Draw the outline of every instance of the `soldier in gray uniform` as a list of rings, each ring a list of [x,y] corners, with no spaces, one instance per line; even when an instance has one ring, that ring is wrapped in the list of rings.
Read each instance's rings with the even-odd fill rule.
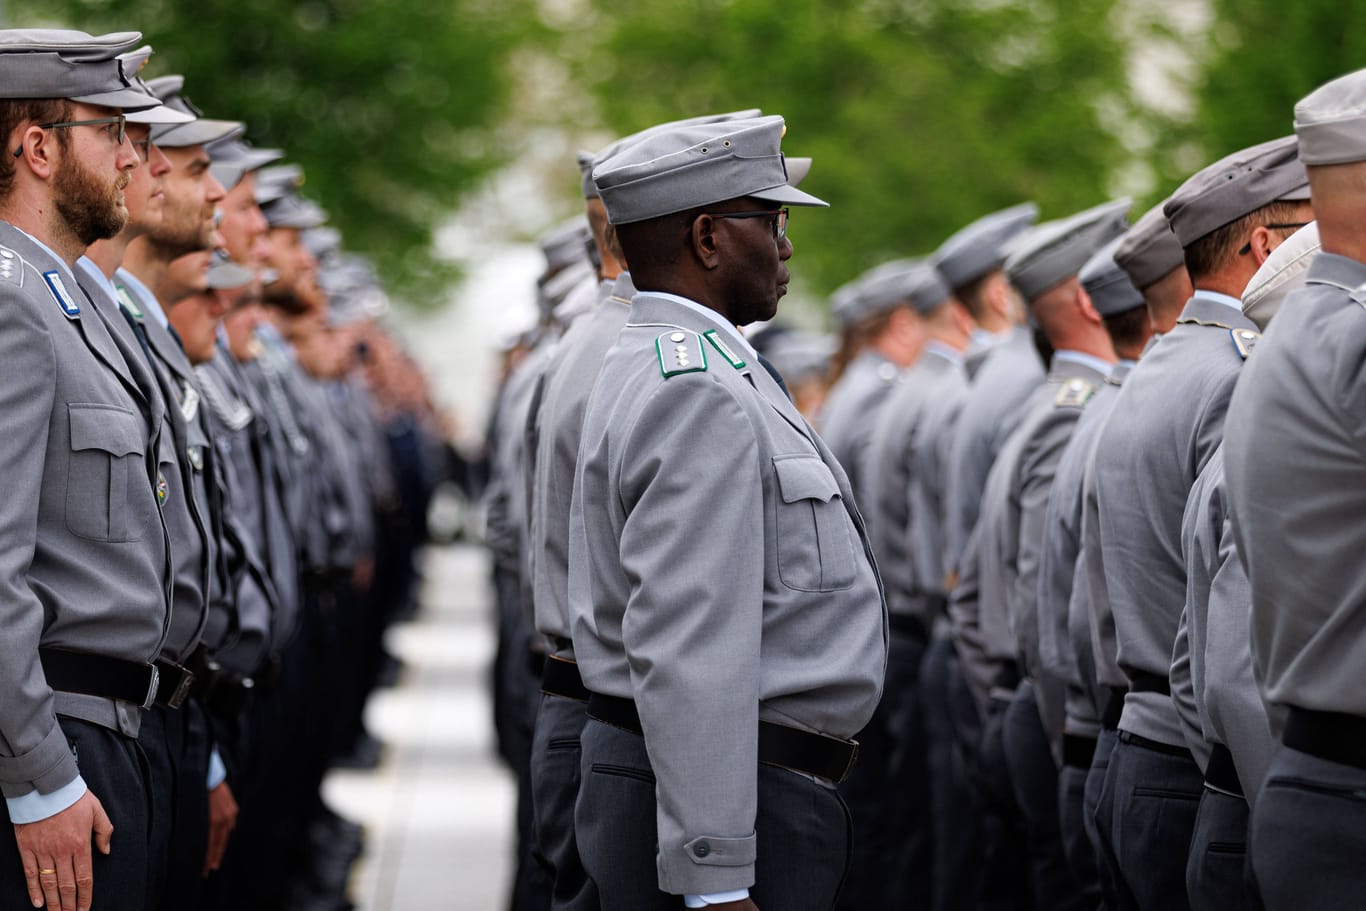
[[[1224,468],[1224,445],[1220,444],[1192,488],[1182,525],[1182,548],[1187,571],[1187,597],[1173,653],[1171,672],[1172,695],[1185,739],[1205,775],[1186,873],[1188,895],[1194,910],[1257,906],[1256,890],[1245,873],[1249,804],[1244,794],[1254,794],[1272,754],[1275,742],[1254,675],[1249,624],[1251,593],[1228,520]],[[1244,292],[1244,313],[1252,300],[1262,329],[1290,289],[1303,285],[1305,268],[1319,250],[1317,229],[1312,225],[1298,231],[1267,258]],[[1256,334],[1244,330],[1245,348],[1250,354]]]
[[[1229,411],[1225,449],[1228,500],[1234,533],[1252,587],[1252,646],[1259,681],[1280,741],[1254,803],[1250,842],[1252,868],[1268,910],[1345,908],[1358,902],[1365,877],[1360,861],[1366,817],[1360,795],[1366,787],[1366,709],[1360,684],[1363,524],[1366,467],[1360,435],[1366,416],[1359,373],[1366,353],[1366,316],[1361,289],[1366,283],[1366,248],[1361,227],[1366,207],[1363,178],[1366,169],[1366,71],[1358,71],[1324,85],[1295,105],[1295,125],[1301,157],[1308,170],[1322,251],[1307,270],[1305,289],[1290,296],[1246,366]]]
[[[785,205],[820,205],[820,201],[787,185],[779,142],[784,126],[780,116],[681,129],[644,141],[598,166],[593,173],[639,288],[627,326],[606,358],[585,415],[570,523],[570,606],[575,653],[591,699],[583,739],[583,777],[575,819],[581,856],[600,891],[604,911],[677,908],[680,894],[688,907],[831,909],[846,869],[848,816],[834,786],[854,759],[850,738],[870,717],[880,695],[886,660],[886,619],[877,575],[844,472],[733,327],[772,317],[788,280]]]
[[[1113,800],[1111,837],[1124,883],[1140,908],[1177,908],[1187,906],[1184,871],[1203,778],[1183,739],[1170,695],[1169,667],[1186,591],[1186,570],[1180,556],[1181,520],[1192,484],[1222,437],[1223,418],[1241,363],[1239,331],[1256,329],[1242,314],[1239,295],[1268,253],[1309,217],[1304,172],[1291,137],[1239,151],[1195,174],[1174,193],[1163,208],[1182,247],[1195,292],[1174,329],[1148,352],[1129,376],[1100,435],[1094,459],[1101,560],[1107,599],[1114,619],[1118,664],[1128,683],[1118,737],[1103,784]]]
[[[1103,864],[1098,867],[1089,810],[1084,807],[1083,793],[1097,748],[1108,750],[1103,735],[1104,698],[1096,684],[1089,629],[1088,592],[1084,572],[1082,526],[1084,474],[1097,433],[1122,382],[1150,338],[1152,312],[1134,280],[1156,286],[1175,270],[1184,275],[1182,252],[1158,206],[1155,220],[1151,211],[1121,237],[1093,256],[1080,273],[1081,283],[1096,305],[1115,314],[1105,322],[1118,359],[1102,386],[1088,399],[1059,460],[1047,506],[1039,571],[1038,615],[1040,664],[1064,686],[1063,717],[1044,718],[1054,757],[1059,763],[1059,819],[1061,836],[1071,870],[1089,897],[1099,887],[1108,906],[1118,906],[1113,889],[1114,878]]]
[[[1098,312],[1109,313],[1104,322],[1118,360],[1103,383],[1087,400],[1058,461],[1040,534],[1042,541],[1038,577],[1038,658],[1044,679],[1056,680],[1062,687],[1062,706],[1050,706],[1044,715],[1045,731],[1059,768],[1058,813],[1060,835],[1067,862],[1086,902],[1093,907],[1112,896],[1097,867],[1097,857],[1085,824],[1084,791],[1101,727],[1102,704],[1096,686],[1085,608],[1085,585],[1076,583],[1084,565],[1080,562],[1083,479],[1092,444],[1125,375],[1136,361],[1152,333],[1144,298],[1115,260],[1116,250],[1148,227],[1140,223],[1094,255],[1078,275]],[[1180,248],[1162,218],[1161,235],[1143,234],[1139,236],[1170,240],[1163,272],[1182,267]]]
[[[843,316],[851,325],[860,349],[830,389],[821,409],[817,426],[849,477],[855,493],[861,497],[865,487],[861,473],[876,415],[901,375],[918,357],[923,338],[915,312],[897,287],[896,275],[904,270],[905,262],[899,261],[879,266],[859,278],[857,296],[852,306]]]
[[[923,351],[878,410],[862,474],[868,525],[874,553],[879,556],[888,603],[891,640],[886,688],[872,724],[884,723],[886,738],[882,776],[869,776],[874,781],[867,820],[856,817],[856,837],[880,846],[874,859],[884,875],[863,887],[881,885],[880,893],[862,907],[927,907],[931,903],[933,834],[923,698],[918,682],[931,628],[942,611],[938,573],[923,581],[916,575],[920,565],[911,535],[915,491],[913,462],[922,444],[919,438],[925,415],[944,391],[945,375],[960,371],[962,354],[968,343],[973,321],[929,262],[915,262],[883,280],[895,282],[919,319]],[[862,775],[872,767],[865,762],[855,774]]]
[[[545,366],[532,415],[535,445],[530,511],[534,628],[549,641],[532,746],[531,769],[537,851],[554,872],[551,909],[597,909],[598,893],[579,859],[573,828],[573,807],[578,794],[580,753],[577,744],[586,719],[587,696],[575,663],[568,608],[568,516],[572,500],[573,480],[585,408],[602,360],[628,319],[630,301],[635,293],[625,256],[617,242],[591,174],[592,166],[642,138],[680,125],[724,122],[748,113],[703,116],[656,127],[618,140],[587,159],[582,187],[595,240],[601,249],[601,273],[611,278],[611,291],[599,305],[568,328]]]
[[[1044,513],[1058,459],[1085,404],[1107,376],[1116,356],[1102,319],[1111,313],[1099,311],[1079,283],[1078,271],[1097,250],[1126,229],[1129,199],[1120,199],[1043,226],[1026,238],[1005,263],[1006,274],[1025,300],[1054,353],[1046,381],[1025,401],[1023,421],[1007,440],[989,474],[974,539],[980,576],[977,624],[994,682],[991,692],[984,756],[996,755],[991,739],[1000,736],[1006,767],[983,765],[983,771],[1001,776],[1024,819],[1036,903],[1041,907],[1077,907],[1081,897],[1063,855],[1057,812],[1057,770],[1044,737],[1040,711],[1060,701],[1047,697],[1056,687],[1039,666],[1037,640],[1037,580]]]
[[[150,785],[136,742],[143,711],[157,696],[155,661],[165,636],[170,604],[169,545],[158,502],[157,461],[164,403],[142,357],[122,347],[78,284],[72,268],[91,242],[119,233],[128,216],[120,191],[140,157],[126,137],[122,111],[155,107],[120,59],[142,40],[135,31],[95,37],[67,30],[0,30],[0,135],[5,135],[5,191],[0,200],[0,358],[7,372],[0,404],[5,423],[3,462],[14,483],[0,510],[0,534],[7,543],[0,572],[4,656],[0,663],[0,780],[6,818],[0,826],[0,906],[145,908]]]
[[[949,237],[933,255],[934,267],[975,322],[968,346],[950,369],[944,371],[913,442],[910,465],[910,555],[917,581],[937,605],[919,680],[928,742],[927,759],[934,831],[933,844],[932,908],[974,908],[986,878],[980,875],[984,855],[979,799],[969,780],[967,758],[980,740],[979,716],[962,676],[945,612],[948,593],[945,550],[946,502],[949,451],[957,418],[968,391],[967,361],[979,368],[998,333],[1013,324],[1015,294],[1001,270],[1008,246],[1037,218],[1037,206],[1027,203],[984,216]]]

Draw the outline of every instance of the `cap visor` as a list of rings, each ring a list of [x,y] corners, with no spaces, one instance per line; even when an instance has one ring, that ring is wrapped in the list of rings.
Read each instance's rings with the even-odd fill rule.
[[[786,184],[744,194],[755,199],[795,206],[828,207],[829,203],[801,190]]]
[[[239,122],[234,122],[199,118],[187,124],[174,126],[153,136],[153,140],[157,145],[169,148],[177,148],[211,143],[242,134],[245,130],[245,125]]]
[[[160,104],[149,109],[126,113],[126,121],[133,123],[155,125],[176,125],[189,123],[195,119],[194,115],[186,113],[164,105]]]
[[[239,163],[215,163],[210,166],[210,174],[222,185],[225,190],[230,190],[239,184],[247,170]]]
[[[214,289],[233,289],[242,287],[250,283],[255,277],[253,271],[231,262],[222,262],[209,267],[206,277],[208,287]]]
[[[813,159],[809,157],[785,157],[785,163],[788,177],[787,184],[792,187],[798,187],[809,173],[812,167]]]
[[[125,112],[147,110],[161,106],[160,100],[138,89],[128,88],[109,92],[73,97],[68,100],[93,105],[120,109]]]

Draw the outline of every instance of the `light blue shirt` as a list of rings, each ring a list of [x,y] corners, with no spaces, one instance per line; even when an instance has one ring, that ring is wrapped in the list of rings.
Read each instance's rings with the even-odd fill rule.
[[[1093,355],[1078,351],[1066,349],[1054,351],[1053,360],[1077,364],[1091,368],[1102,376],[1108,376],[1114,367],[1113,363]]]
[[[1242,301],[1237,298],[1217,292],[1201,289],[1196,289],[1193,294],[1193,298],[1199,298],[1219,303],[1232,308],[1240,313],[1242,312]]]
[[[169,326],[168,320],[156,296],[138,279],[124,268],[119,268],[115,273],[118,279],[136,296],[138,304],[164,328]]]
[[[962,352],[955,348],[941,341],[935,339],[927,342],[924,347],[924,353],[933,353],[955,364],[962,364],[964,359]]]

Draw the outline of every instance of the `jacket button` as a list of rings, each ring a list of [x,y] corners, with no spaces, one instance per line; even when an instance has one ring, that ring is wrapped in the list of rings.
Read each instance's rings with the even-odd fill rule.
[[[702,841],[695,844],[693,851],[696,857],[700,858],[704,858],[708,856],[710,852],[710,846],[706,841]]]

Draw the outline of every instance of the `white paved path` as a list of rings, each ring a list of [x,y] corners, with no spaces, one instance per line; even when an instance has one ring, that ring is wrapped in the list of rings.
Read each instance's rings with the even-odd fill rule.
[[[325,784],[325,797],[336,810],[366,826],[366,851],[353,876],[352,895],[359,911],[501,911],[505,906],[512,860],[515,789],[512,777],[495,757],[487,679],[494,643],[488,556],[482,548],[460,545],[427,549],[421,611],[416,620],[391,630],[388,648],[406,663],[400,686],[377,692],[366,711],[370,731],[388,745],[380,768],[373,773],[333,772]]]

